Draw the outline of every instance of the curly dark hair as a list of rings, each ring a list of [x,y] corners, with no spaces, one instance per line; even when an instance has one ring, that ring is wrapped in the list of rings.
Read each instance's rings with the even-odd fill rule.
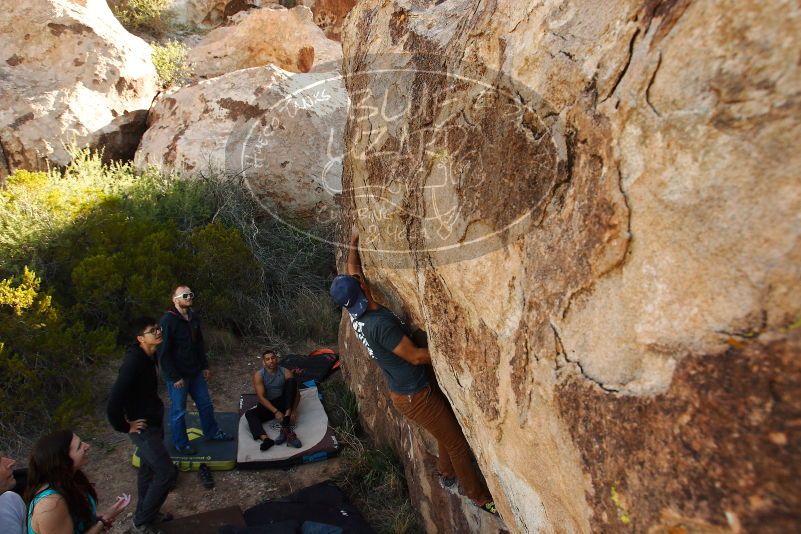
[[[97,503],[97,494],[93,486],[81,470],[74,471],[73,462],[69,455],[70,445],[74,435],[73,430],[60,430],[41,437],[34,446],[31,453],[28,466],[28,485],[25,494],[25,499],[27,503],[31,502],[39,489],[46,484],[64,498],[74,523],[82,522],[86,525],[93,521],[91,506],[86,495],[90,495]]]

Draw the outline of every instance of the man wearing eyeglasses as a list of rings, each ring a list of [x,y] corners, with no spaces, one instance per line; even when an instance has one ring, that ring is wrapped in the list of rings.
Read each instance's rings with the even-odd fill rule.
[[[156,320],[147,316],[133,321],[132,326],[135,341],[127,347],[124,360],[110,395],[107,408],[107,416],[114,429],[120,432],[127,433],[136,447],[140,462],[138,474],[138,499],[131,532],[154,534],[162,531],[153,526],[155,522],[169,520],[171,515],[158,512],[169,492],[175,487],[177,471],[164,445],[163,415],[164,407],[158,395],[158,376],[156,358],[157,347],[162,343],[162,331]]]
[[[438,442],[439,456],[437,465],[443,486],[452,486],[458,479],[466,495],[482,510],[497,516],[497,510],[491,496],[472,463],[468,444],[448,402],[440,391],[429,383],[427,366],[432,362],[427,348],[417,346],[412,340],[410,330],[395,314],[375,301],[363,273],[358,247],[359,237],[355,227],[349,247],[346,275],[336,276],[331,285],[330,294],[336,304],[346,309],[357,338],[364,344],[370,357],[379,365],[386,379],[391,400],[398,411],[431,433]]]
[[[172,293],[173,308],[165,313],[160,321],[164,341],[158,348],[158,358],[163,370],[171,403],[169,417],[174,446],[178,452],[187,455],[197,455],[196,449],[190,445],[185,422],[187,396],[191,395],[198,409],[203,435],[212,440],[227,441],[234,439],[219,428],[214,416],[214,410],[207,383],[210,374],[206,351],[199,320],[192,311],[195,295],[188,286],[180,285],[175,288]]]

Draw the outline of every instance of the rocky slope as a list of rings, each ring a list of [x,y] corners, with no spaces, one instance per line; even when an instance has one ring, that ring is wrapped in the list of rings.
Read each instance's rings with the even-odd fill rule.
[[[343,208],[361,227],[364,265],[382,300],[428,332],[436,374],[462,424],[508,527],[515,532],[666,532],[671,530],[788,532],[800,528],[799,456],[801,313],[801,154],[793,146],[800,133],[801,7],[790,1],[758,3],[675,0],[590,2],[418,2],[365,0],[352,9],[343,32],[344,70],[353,107],[346,132]],[[346,357],[365,364],[351,372],[351,384],[361,397],[364,420],[407,453],[407,472],[430,531],[449,532],[465,517],[431,482],[429,438],[398,420],[385,401],[382,380],[344,323],[341,342]],[[471,530],[497,527],[472,524]]]
[[[65,165],[70,159],[65,144],[73,143],[104,149],[105,155],[112,158],[131,158],[144,129],[147,111],[157,91],[157,81],[150,48],[144,41],[128,33],[114,17],[104,0],[31,0],[6,4],[0,17],[0,47],[4,54],[0,63],[0,171],[0,181],[17,168],[34,169],[44,168],[48,162]]]

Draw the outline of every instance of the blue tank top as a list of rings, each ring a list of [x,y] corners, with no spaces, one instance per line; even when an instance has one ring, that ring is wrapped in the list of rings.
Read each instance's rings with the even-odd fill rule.
[[[35,495],[28,508],[27,527],[27,534],[37,534],[32,527],[32,517],[33,511],[37,503],[42,499],[50,495],[57,494],[58,492],[52,489],[45,489]],[[87,526],[82,522],[75,523],[73,518],[74,527],[73,534],[82,534],[88,530],[92,525]],[[87,495],[90,504],[92,517],[96,517],[96,501],[91,495]]]
[[[286,380],[285,375],[286,369],[279,366],[276,372],[272,374],[266,371],[264,367],[261,369],[261,373],[265,390],[265,395],[268,400],[276,399],[282,396],[283,392],[283,388]]]

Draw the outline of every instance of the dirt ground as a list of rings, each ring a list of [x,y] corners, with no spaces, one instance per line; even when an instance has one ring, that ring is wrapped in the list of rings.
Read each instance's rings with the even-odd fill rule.
[[[177,487],[169,496],[162,510],[170,512],[177,518],[215,509],[236,505],[244,510],[267,499],[288,495],[297,490],[334,477],[344,468],[340,457],[325,461],[293,467],[287,470],[248,470],[214,471],[215,488],[207,490],[203,487],[196,472],[180,472]],[[81,431],[82,437],[92,444],[91,461],[85,469],[90,480],[95,484],[100,500],[99,509],[103,509],[123,492],[132,494],[131,504],[118,518],[111,532],[118,534],[128,532],[136,502],[136,470],[130,462],[134,447],[127,436],[113,430],[103,418],[105,402],[98,409],[98,419]],[[210,391],[217,411],[237,411],[240,394],[252,391],[251,376],[260,364],[256,349],[211,362]],[[108,382],[109,390],[116,376],[117,363],[100,379]],[[162,389],[160,396],[168,409],[167,393]],[[295,352],[308,353],[309,347],[297,347]],[[193,409],[190,399],[188,409]]]

